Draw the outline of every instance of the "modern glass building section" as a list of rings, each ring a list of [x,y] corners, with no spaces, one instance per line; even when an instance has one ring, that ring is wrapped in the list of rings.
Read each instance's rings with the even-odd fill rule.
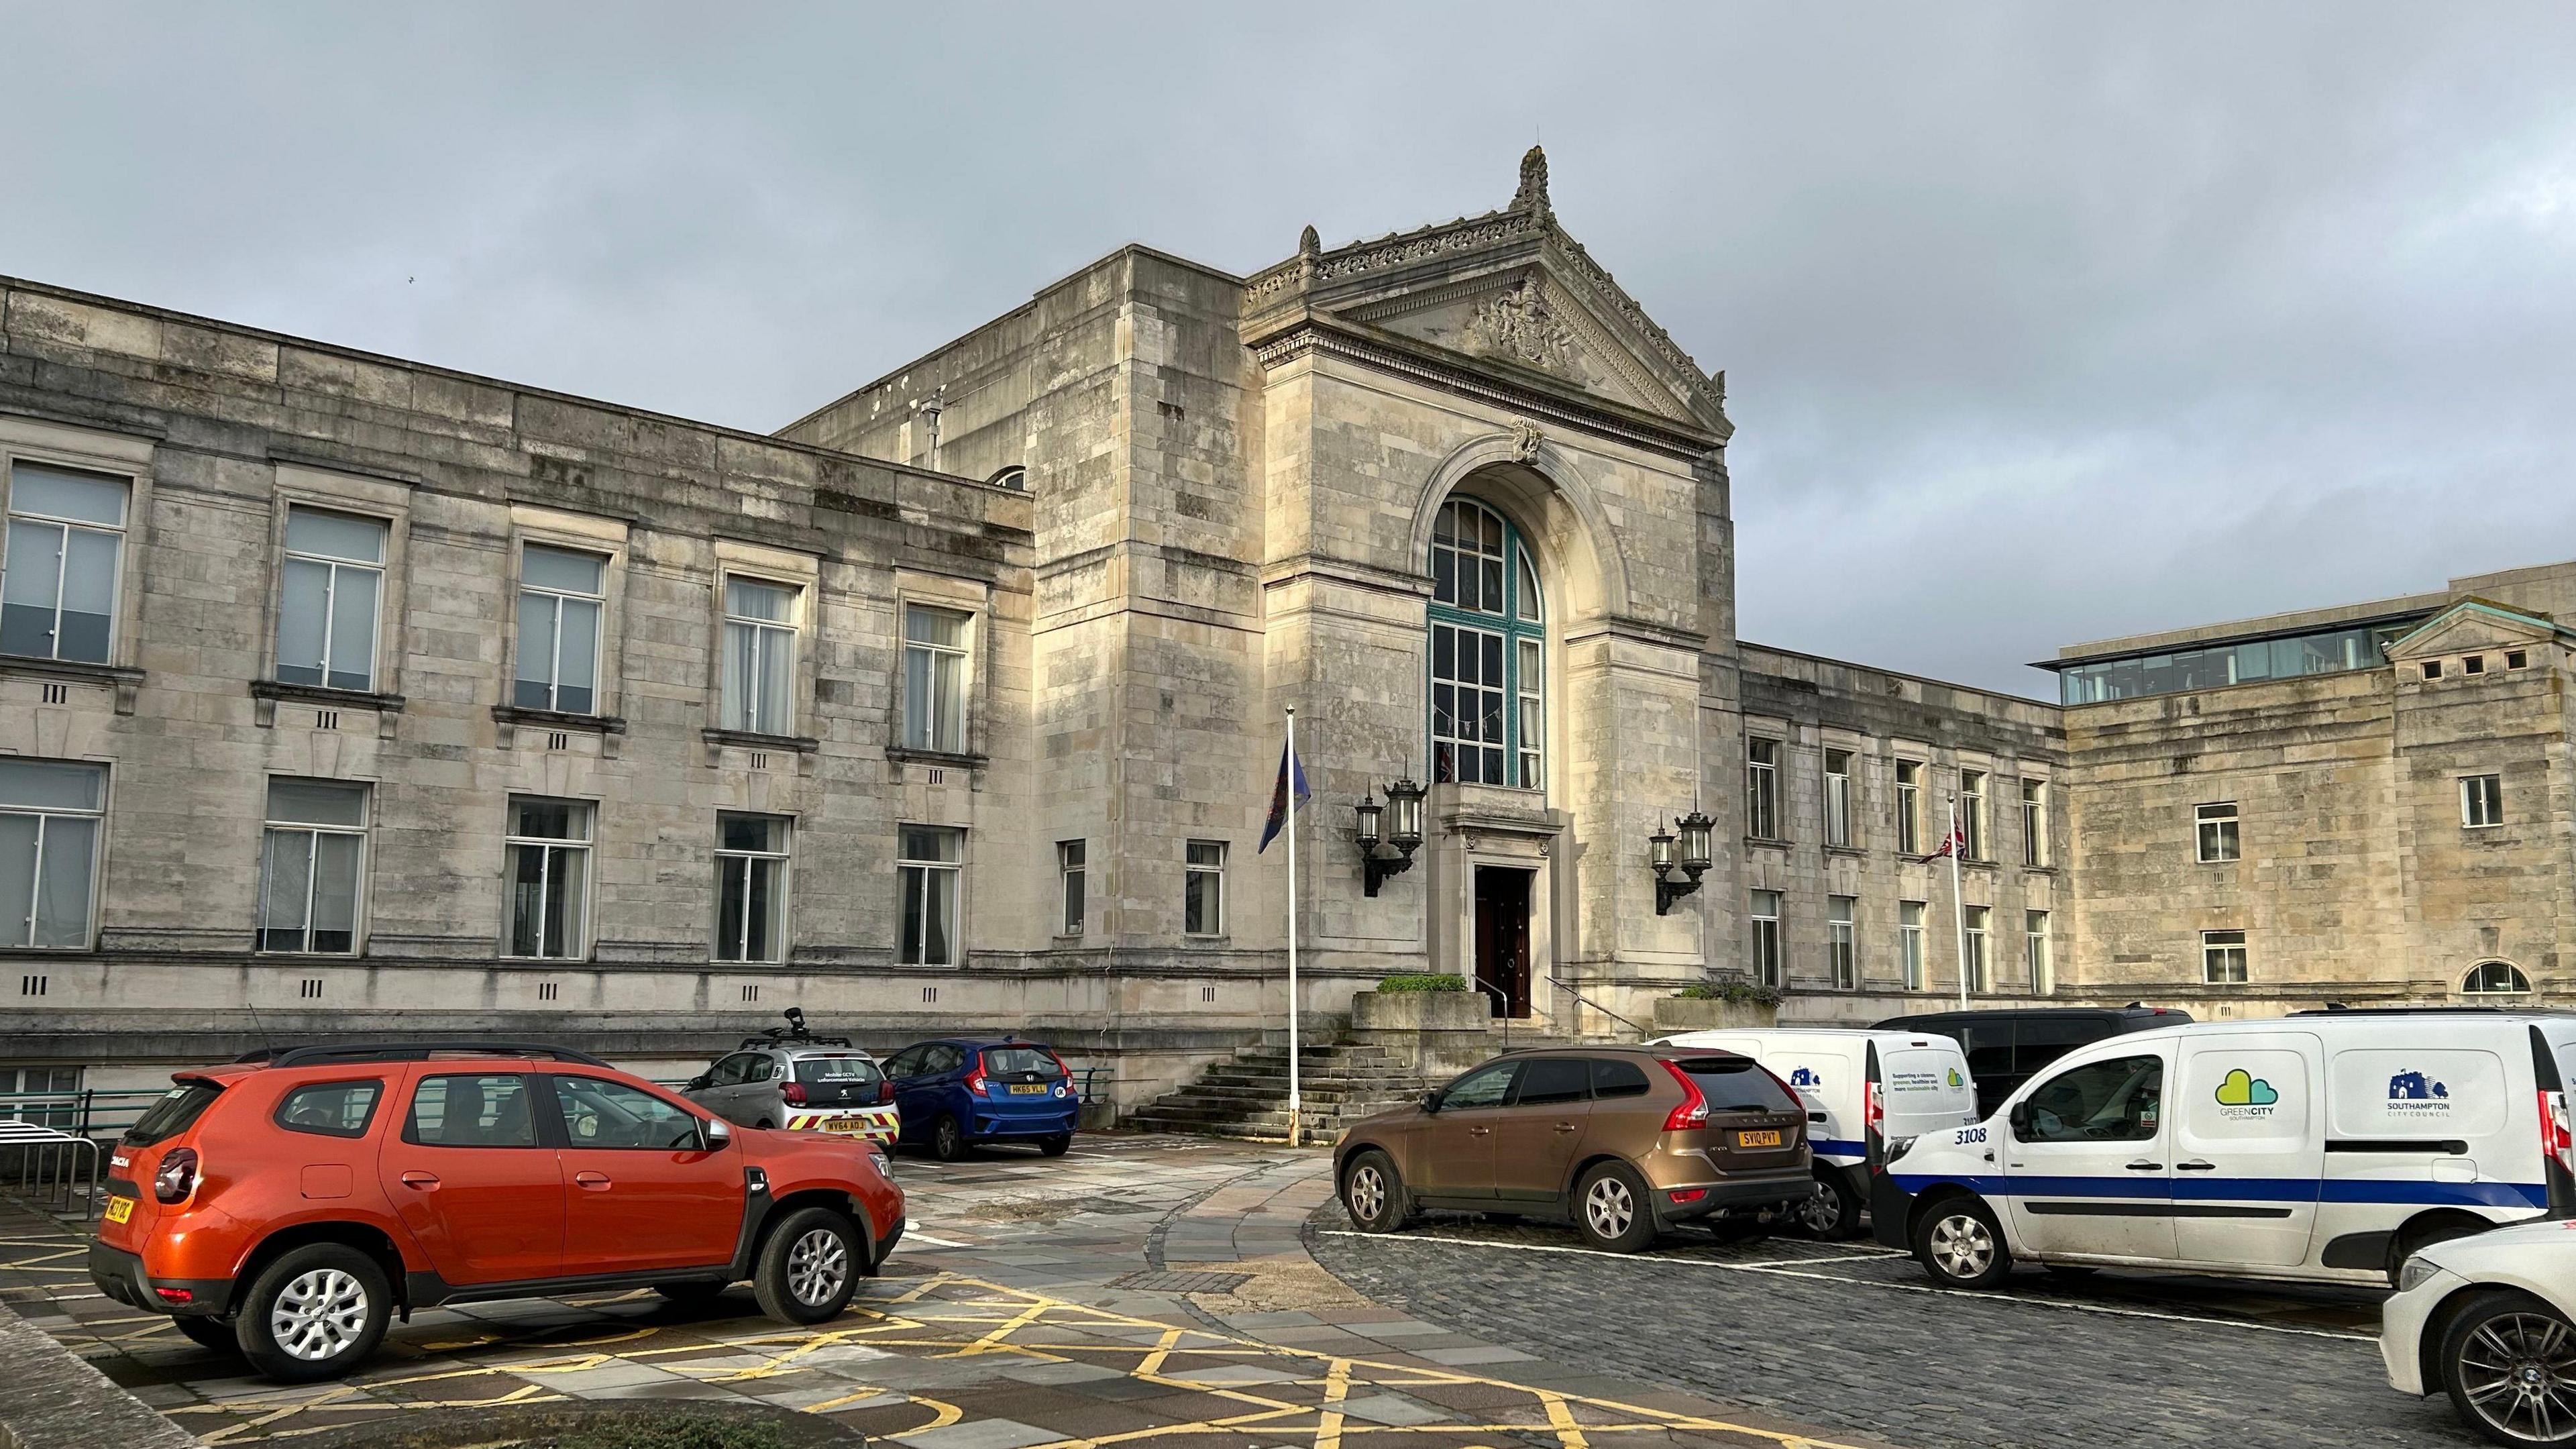
[[[2187,649],[2097,659],[2055,667],[2060,675],[2062,704],[2077,705],[2381,667],[2386,646],[2421,624],[2427,615],[2412,615],[2323,631],[2239,641],[2222,641]]]

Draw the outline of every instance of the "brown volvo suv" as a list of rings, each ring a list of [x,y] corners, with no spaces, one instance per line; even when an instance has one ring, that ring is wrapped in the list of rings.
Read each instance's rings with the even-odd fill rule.
[[[1372,1233],[1398,1230],[1420,1209],[1450,1209],[1567,1220],[1595,1247],[1624,1252],[1644,1248],[1663,1229],[1685,1221],[1761,1222],[1782,1216],[1815,1192],[1807,1134],[1808,1112],[1796,1094],[1758,1063],[1741,1055],[1704,1049],[1605,1046],[1512,1053],[1475,1068],[1409,1106],[1370,1117],[1349,1129],[1335,1151],[1341,1198],[1356,1226]]]

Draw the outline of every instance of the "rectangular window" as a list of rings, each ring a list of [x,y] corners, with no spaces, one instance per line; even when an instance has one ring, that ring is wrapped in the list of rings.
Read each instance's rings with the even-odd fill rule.
[[[2483,655],[2469,655],[2462,660],[2462,670],[2465,675],[2478,675],[2485,672],[2485,660]]]
[[[2219,863],[2240,859],[2239,817],[2238,806],[2233,802],[2219,802],[2196,806],[2197,856],[2201,863]]]
[[[1921,855],[1921,800],[1923,763],[1911,760],[1898,760],[1895,765],[1896,787],[1895,818],[1898,853],[1908,855]]]
[[[512,798],[508,803],[506,840],[510,909],[505,955],[527,958],[577,958],[584,954],[593,806],[585,802],[536,798]]]
[[[899,887],[900,963],[951,966],[958,964],[960,863],[962,856],[962,830],[904,825],[900,831]]]
[[[16,947],[86,950],[92,943],[97,852],[102,825],[106,771],[102,766],[10,756],[0,758],[0,944]]]
[[[1193,840],[1186,843],[1184,910],[1184,934],[1207,936],[1223,934],[1224,926],[1224,873],[1227,845],[1223,842]]]
[[[772,964],[783,960],[789,880],[791,821],[783,817],[720,811],[717,820],[716,870],[717,882],[716,960]]]
[[[1962,860],[1981,861],[1988,860],[1986,821],[1986,798],[1987,776],[1983,771],[1961,770],[1960,777],[1959,826],[1961,837],[1961,856]]]
[[[1083,934],[1085,906],[1087,840],[1057,842],[1062,910],[1061,934],[1071,936]]]
[[[2500,774],[2484,774],[2461,778],[2462,821],[2465,828],[2483,828],[2500,826],[2503,822]]]
[[[1778,765],[1780,746],[1777,740],[1754,738],[1747,740],[1747,834],[1758,839],[1779,839],[1778,830]]]
[[[790,703],[795,666],[797,588],[727,577],[724,592],[724,636],[721,684],[720,724],[727,730],[785,736],[795,731]]]
[[[2506,651],[2505,657],[2505,667],[2509,670],[2520,670],[2528,667],[2528,656],[2527,651],[2519,650]]]
[[[382,521],[297,506],[290,507],[286,527],[277,636],[277,681],[361,692],[374,690],[379,607],[389,527]]]
[[[905,690],[902,744],[907,748],[964,753],[968,667],[967,639],[971,616],[957,611],[918,605],[905,606]]]
[[[1781,892],[1756,889],[1750,893],[1750,966],[1755,982],[1776,987],[1782,983],[1782,955],[1780,931]]]
[[[2442,662],[2438,660],[2426,660],[2421,663],[2421,676],[2426,680],[2433,680],[2442,677]]]
[[[521,708],[590,715],[597,707],[598,666],[606,558],[531,544],[522,549],[514,704]]]
[[[2025,912],[2026,930],[2026,955],[2030,988],[2036,995],[2053,994],[2054,984],[2048,911],[2029,910]]]
[[[1988,943],[1991,908],[1984,906],[1967,906],[1964,911],[1964,937],[1966,978],[1972,991],[1982,992],[1992,991],[1991,966]]]
[[[1432,728],[1435,780],[1505,785],[1504,716],[1505,702],[1504,637],[1501,633],[1436,622],[1432,629]]]
[[[306,779],[272,778],[268,783],[259,938],[260,951],[348,955],[356,950],[369,792],[367,786]]]
[[[1519,713],[1518,750],[1521,788],[1538,789],[1544,786],[1543,762],[1545,733],[1542,646],[1538,639],[1522,638],[1517,641],[1519,660],[1517,691]]]
[[[1899,926],[1900,948],[1900,962],[1905,989],[1911,991],[1926,990],[1925,922],[1927,903],[1919,901],[1902,901],[1900,905]]]
[[[2244,930],[2216,930],[2202,932],[2202,950],[2204,982],[2212,984],[2240,984],[2248,981],[2248,962]]]
[[[1824,841],[1827,846],[1849,848],[1852,844],[1852,807],[1851,752],[1827,749],[1824,753],[1824,784],[1823,817]]]
[[[1859,983],[1856,938],[1856,897],[1832,895],[1829,899],[1828,924],[1828,963],[1834,986],[1846,990],[1856,989]]]
[[[5,551],[0,551],[0,654],[105,664],[111,657],[131,483],[122,478],[22,462],[9,469]]]
[[[2019,782],[2021,801],[2021,823],[2024,845],[2024,864],[2029,867],[2044,868],[2050,864],[2049,837],[2046,795],[2047,784],[2044,780],[2024,779]]]
[[[0,1067],[0,1121],[19,1121],[73,1132],[80,1118],[84,1067],[75,1066],[30,1066],[22,1068]]]

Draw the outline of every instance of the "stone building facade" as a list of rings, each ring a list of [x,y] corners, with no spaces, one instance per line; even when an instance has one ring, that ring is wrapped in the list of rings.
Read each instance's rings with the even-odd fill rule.
[[[1281,848],[1259,849],[1285,711],[1295,709],[1312,805],[1300,816],[1302,1013],[1320,1029],[1387,971],[1460,972],[1511,1015],[1555,1033],[1617,1031],[1677,987],[1719,975],[1783,986],[1793,1019],[1862,1020],[1955,997],[1964,953],[1980,996],[2197,995],[2179,954],[2210,922],[2244,920],[2260,981],[2387,982],[2353,923],[2414,943],[2404,992],[2436,988],[2461,940],[2554,980],[2560,914],[2522,897],[2565,895],[2567,770],[2551,587],[2501,580],[2476,607],[2414,604],[2395,670],[2059,706],[1739,642],[1723,377],[1700,369],[1556,222],[1536,151],[1500,211],[1328,250],[1310,228],[1293,255],[1246,278],[1131,245],[773,435],[745,433],[25,281],[0,279],[0,923],[18,992],[0,998],[0,1087],[118,1086],[274,1041],[347,1033],[545,1036],[670,1070],[798,1007],[875,1045],[956,1029],[1041,1032],[1140,1100],[1282,1022],[1288,891]],[[1425,783],[1424,838],[1403,872],[1368,890],[1352,810],[1402,777]],[[2170,861],[2171,815],[2211,793],[2193,774],[2238,780],[2245,863],[2217,872]],[[1718,819],[1701,888],[1659,911],[1650,839],[1696,808]],[[2445,792],[2492,763],[2508,802],[2504,829],[2464,838],[2432,827]],[[2528,665],[2429,680],[2403,670],[2486,638],[2527,638]],[[1937,859],[1954,794],[1967,810],[1959,892]]]

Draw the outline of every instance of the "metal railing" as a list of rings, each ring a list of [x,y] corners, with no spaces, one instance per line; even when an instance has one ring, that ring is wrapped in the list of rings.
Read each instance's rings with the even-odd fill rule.
[[[111,1137],[122,1133],[169,1089],[161,1088],[102,1091],[83,1088],[69,1091],[0,1093],[0,1127],[12,1122],[26,1122],[82,1137]]]
[[[1497,1017],[1503,1024],[1503,1050],[1508,1052],[1510,1048],[1511,1025],[1510,1002],[1508,995],[1501,988],[1469,978],[1467,985],[1473,989],[1491,994],[1500,1008]]]
[[[1641,1041],[1653,1038],[1653,1031],[1585,996],[1573,988],[1551,977],[1547,979],[1551,986],[1572,996],[1579,1002],[1624,1025],[1638,1033]]]
[[[95,1215],[103,1201],[107,1152],[99,1142],[67,1132],[23,1121],[0,1121],[0,1172],[14,1183],[13,1197],[48,1213]]]

